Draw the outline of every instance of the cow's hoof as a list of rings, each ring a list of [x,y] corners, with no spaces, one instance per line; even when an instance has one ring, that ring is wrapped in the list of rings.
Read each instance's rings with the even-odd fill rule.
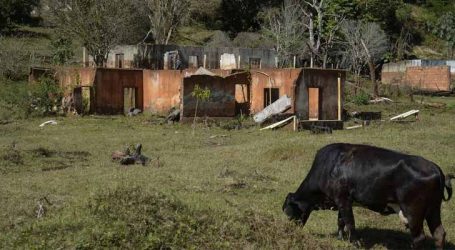
[[[338,230],[338,238],[337,236],[338,240],[345,240],[345,239],[344,235],[343,230]]]
[[[361,241],[359,240],[356,240],[352,241],[352,244],[357,248],[363,248],[362,245]]]

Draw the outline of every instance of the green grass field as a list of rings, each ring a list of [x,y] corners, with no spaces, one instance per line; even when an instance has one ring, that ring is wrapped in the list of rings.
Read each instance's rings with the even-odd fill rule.
[[[149,115],[131,118],[94,116],[57,118],[58,125],[41,128],[37,126],[48,118],[0,122],[0,244],[0,248],[46,249],[65,248],[173,248],[216,249],[220,248],[287,249],[291,248],[320,249],[354,248],[350,243],[336,240],[336,211],[314,211],[304,229],[289,222],[280,209],[286,194],[295,190],[306,175],[317,150],[327,144],[337,142],[362,143],[384,147],[422,156],[439,164],[445,173],[455,173],[455,111],[452,106],[445,109],[429,109],[415,104],[399,103],[385,106],[349,107],[355,109],[383,110],[384,118],[415,108],[421,109],[420,121],[407,123],[377,122],[363,129],[338,131],[328,135],[314,135],[307,132],[296,133],[287,130],[261,131],[256,127],[247,129],[227,131],[219,127],[198,127],[194,136],[189,125],[157,125]],[[365,248],[384,249],[410,248],[410,236],[395,214],[386,217],[361,208],[355,208],[356,225]],[[147,167],[140,165],[125,167],[111,160],[111,152],[136,143],[143,143],[143,154],[153,159]],[[455,199],[442,206],[442,217],[450,247],[455,249]],[[36,211],[39,203],[45,207],[44,217],[38,218]],[[428,238],[425,247],[432,248],[434,243]]]

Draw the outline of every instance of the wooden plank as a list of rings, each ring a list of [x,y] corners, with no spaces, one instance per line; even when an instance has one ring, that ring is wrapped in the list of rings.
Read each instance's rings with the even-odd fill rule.
[[[272,129],[277,127],[283,124],[284,124],[292,119],[295,119],[296,117],[297,116],[292,116],[283,120],[268,126],[261,129],[260,128],[261,132],[263,130]]]
[[[404,113],[391,118],[390,117],[390,121],[400,120],[408,117],[412,115],[417,115],[419,112],[419,110],[411,110],[409,111]]]

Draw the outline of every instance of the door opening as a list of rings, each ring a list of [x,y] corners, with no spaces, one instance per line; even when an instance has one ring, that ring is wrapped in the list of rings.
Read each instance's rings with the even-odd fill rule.
[[[124,113],[126,114],[131,111],[137,108],[136,101],[137,92],[137,88],[124,88],[124,103],[123,101],[124,107]]]
[[[92,91],[92,87],[87,86],[84,86],[80,87],[76,87],[73,92],[73,93],[75,108],[78,114],[88,114],[92,112],[93,98]]]
[[[309,116],[309,120],[319,120],[319,111],[320,89],[318,88],[309,88],[308,91],[308,100]]]

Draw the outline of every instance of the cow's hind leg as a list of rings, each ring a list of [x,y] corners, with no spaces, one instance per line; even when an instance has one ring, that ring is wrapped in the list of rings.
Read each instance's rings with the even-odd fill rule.
[[[446,234],[441,222],[440,210],[440,206],[438,206],[438,207],[429,211],[426,216],[426,220],[431,233],[435,241],[435,246],[436,244],[437,249],[442,249],[444,248],[445,240],[445,236]]]
[[[423,223],[425,211],[423,211],[423,208],[418,206],[411,206],[409,207],[404,209],[405,216],[406,216],[409,222],[409,228],[411,232],[412,240],[412,248],[415,249],[423,249],[425,238],[424,232],[423,229]]]

